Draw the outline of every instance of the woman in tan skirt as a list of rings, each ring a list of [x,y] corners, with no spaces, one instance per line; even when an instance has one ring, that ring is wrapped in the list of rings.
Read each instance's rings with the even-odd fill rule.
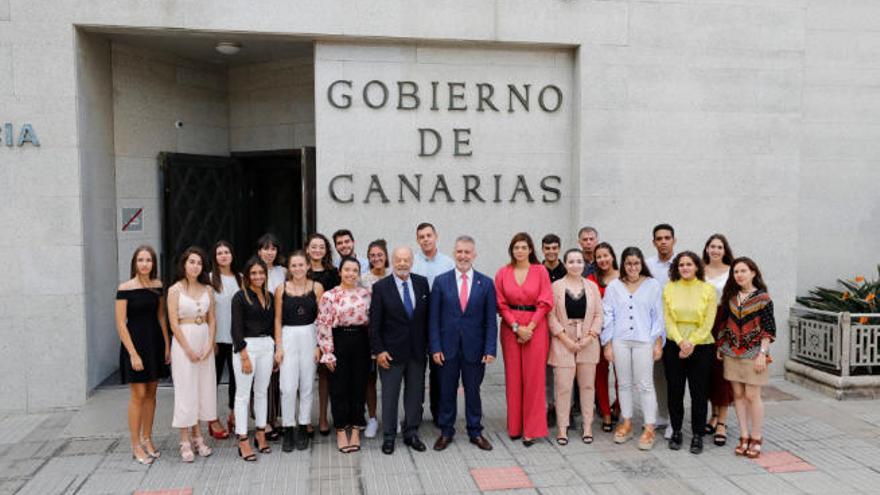
[[[548,363],[554,367],[554,388],[558,431],[556,440],[559,445],[566,445],[568,441],[567,433],[573,385],[576,376],[579,389],[583,424],[582,441],[589,444],[593,442],[592,427],[594,408],[596,366],[599,361],[600,346],[599,339],[603,323],[602,302],[598,287],[595,283],[582,277],[585,260],[580,249],[572,249],[565,253],[563,260],[568,274],[552,284],[554,306],[548,315],[549,330],[552,335]]]
[[[761,387],[768,382],[769,345],[775,338],[775,322],[773,312],[773,305],[757,265],[749,258],[741,257],[732,261],[730,274],[722,295],[722,307],[726,314],[726,322],[719,332],[717,353],[719,359],[723,359],[725,379],[731,382],[734,398],[734,404],[741,434],[739,443],[735,450],[736,454],[756,458],[760,456],[763,437],[762,432],[764,410],[761,398]]]

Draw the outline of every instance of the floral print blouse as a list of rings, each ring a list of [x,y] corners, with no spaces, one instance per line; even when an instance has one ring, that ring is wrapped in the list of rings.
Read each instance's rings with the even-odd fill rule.
[[[318,316],[316,320],[318,345],[322,352],[321,363],[336,363],[336,358],[334,354],[333,327],[342,327],[365,326],[369,324],[369,310],[371,299],[370,291],[362,287],[357,287],[353,289],[345,289],[340,285],[324,293],[320,301]],[[368,331],[365,327],[364,332]]]

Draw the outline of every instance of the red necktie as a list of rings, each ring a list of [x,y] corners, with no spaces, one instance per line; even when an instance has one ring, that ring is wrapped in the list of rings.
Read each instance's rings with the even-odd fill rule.
[[[467,306],[468,298],[468,285],[467,274],[463,273],[461,276],[462,281],[460,291],[460,300],[461,308],[462,312],[465,312]]]

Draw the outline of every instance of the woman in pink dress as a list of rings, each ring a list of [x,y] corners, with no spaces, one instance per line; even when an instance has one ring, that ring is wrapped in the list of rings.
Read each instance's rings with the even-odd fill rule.
[[[501,342],[505,365],[508,434],[513,440],[522,437],[524,446],[531,446],[537,438],[546,437],[548,433],[544,387],[549,346],[549,335],[546,316],[553,306],[553,294],[547,270],[538,262],[531,237],[525,233],[517,233],[509,244],[510,263],[499,270],[495,277],[495,282],[498,311],[501,317]]]

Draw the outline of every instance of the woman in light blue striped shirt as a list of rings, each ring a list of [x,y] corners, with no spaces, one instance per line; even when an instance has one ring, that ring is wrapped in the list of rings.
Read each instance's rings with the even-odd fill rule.
[[[614,441],[622,444],[632,437],[633,396],[632,391],[635,386],[639,389],[644,417],[644,430],[639,439],[639,449],[651,450],[655,439],[654,429],[657,412],[657,401],[653,381],[653,363],[660,358],[665,340],[662,300],[662,287],[651,275],[640,249],[628,246],[621,255],[622,272],[620,277],[607,285],[603,299],[604,323],[600,339],[606,359],[614,363],[618,380],[622,421],[614,432]]]

